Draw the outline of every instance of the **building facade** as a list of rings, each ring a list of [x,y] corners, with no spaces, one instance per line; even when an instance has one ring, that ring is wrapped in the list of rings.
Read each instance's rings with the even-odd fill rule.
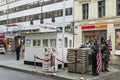
[[[108,40],[111,39],[112,43],[112,47],[113,49],[111,53],[112,53],[112,58],[115,60],[120,58],[120,50],[119,46],[120,42],[120,6],[119,8],[120,4],[120,1],[118,0],[75,0],[74,5],[74,19],[75,25],[74,30],[75,34],[74,39],[74,47],[80,47],[81,44],[87,41],[93,41],[95,37],[97,37],[99,41],[100,45],[102,42],[104,37],[105,38]]]
[[[12,41],[12,45],[20,44],[24,44],[24,39],[22,38],[21,40],[21,32],[22,34],[24,30],[34,31],[39,29],[41,28],[39,27],[43,25],[41,24],[48,25],[52,26],[51,25],[55,26],[60,30],[62,30],[63,25],[65,28],[65,30],[68,30],[68,27],[72,28],[74,27],[70,25],[73,23],[73,0],[65,0],[65,4],[63,0],[0,0],[0,33],[6,33],[7,31],[7,37],[6,35],[7,41],[7,45],[9,45]],[[14,48],[15,50],[15,47]]]
[[[62,0],[0,0],[0,25],[1,27],[7,24],[15,24],[24,26],[37,25],[41,24],[41,21],[43,20],[44,25],[45,23],[49,23],[49,24],[54,22],[54,26],[55,25],[58,27],[62,27],[63,25],[63,7],[65,6],[65,24],[66,26],[71,24],[73,21],[73,12],[72,14],[73,6],[73,0],[65,0],[65,4],[64,4]],[[33,20],[33,21],[31,24],[30,21]],[[52,21],[53,16],[54,18]],[[42,20],[41,19],[42,17]]]

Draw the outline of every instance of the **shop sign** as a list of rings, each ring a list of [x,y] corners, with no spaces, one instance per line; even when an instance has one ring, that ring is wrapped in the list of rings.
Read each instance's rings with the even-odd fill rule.
[[[102,24],[98,25],[95,25],[95,27],[96,29],[107,28],[107,24]]]
[[[95,27],[95,25],[90,25],[86,26],[81,26],[81,29],[94,29]]]
[[[40,30],[38,31],[42,32],[45,32],[56,31],[56,26],[47,24],[41,24]]]
[[[82,31],[84,29],[100,29],[107,28],[107,24],[100,24],[98,25],[94,25],[82,26],[81,27]]]

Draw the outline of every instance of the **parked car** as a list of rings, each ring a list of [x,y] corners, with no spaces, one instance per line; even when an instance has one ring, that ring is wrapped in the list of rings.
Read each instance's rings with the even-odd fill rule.
[[[0,53],[5,54],[6,51],[5,48],[4,44],[0,44]]]

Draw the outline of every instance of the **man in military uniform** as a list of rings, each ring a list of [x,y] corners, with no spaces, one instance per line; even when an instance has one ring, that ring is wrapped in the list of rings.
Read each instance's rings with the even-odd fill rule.
[[[107,39],[106,42],[105,40],[103,46],[101,50],[102,56],[102,72],[109,71],[108,69],[108,65],[110,58],[110,54],[109,47]]]
[[[96,39],[93,46],[91,46],[92,54],[92,74],[93,76],[97,76],[98,75],[97,70],[97,62],[96,58],[97,54],[99,51],[99,45],[97,40]]]

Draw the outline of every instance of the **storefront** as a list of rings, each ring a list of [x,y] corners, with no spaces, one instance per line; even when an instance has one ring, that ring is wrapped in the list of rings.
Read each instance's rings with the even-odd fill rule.
[[[107,25],[105,24],[101,24],[99,25],[91,25],[85,26],[81,26],[82,32],[82,41],[83,43],[87,41],[88,42],[93,42],[95,38],[97,38],[99,43],[101,43],[99,44],[103,43],[103,40],[104,38],[107,39]]]
[[[120,30],[119,26],[120,28],[120,23],[116,23],[115,25],[114,23],[115,31],[115,55],[120,55]]]

